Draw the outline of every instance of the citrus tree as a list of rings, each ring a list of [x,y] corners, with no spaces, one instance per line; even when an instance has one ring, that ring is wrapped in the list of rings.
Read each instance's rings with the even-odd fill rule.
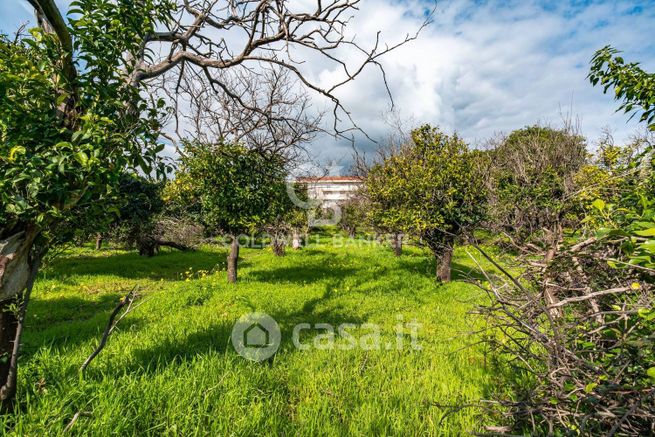
[[[176,177],[189,186],[200,207],[200,218],[208,230],[230,237],[230,247],[227,259],[228,282],[237,282],[237,271],[239,251],[239,236],[250,234],[277,219],[285,212],[286,182],[285,161],[283,157],[248,148],[242,145],[225,143],[210,145],[194,143],[188,143],[185,147],[185,154],[181,161],[181,165]]]
[[[341,212],[341,219],[339,222],[339,228],[347,232],[350,238],[356,238],[357,230],[365,225],[367,205],[363,196],[358,193],[355,196],[345,201],[340,204]]]
[[[371,205],[369,213],[374,221],[389,229],[398,229],[417,237],[432,251],[436,260],[436,277],[442,281],[449,281],[451,277],[451,263],[454,246],[457,239],[478,224],[484,217],[486,206],[486,196],[480,173],[476,171],[475,156],[457,135],[448,135],[437,128],[426,125],[413,131],[411,144],[398,153],[386,158],[382,163],[373,166],[368,173],[366,180],[366,192]]]
[[[156,154],[164,148],[156,142],[160,104],[143,99],[138,89],[123,81],[125,64],[119,62],[124,56],[138,53],[140,37],[153,30],[152,22],[135,19],[166,8],[153,2],[144,2],[130,9],[125,5],[91,11],[98,23],[92,25],[82,17],[51,33],[49,25],[32,30],[31,35],[12,39],[0,37],[0,298],[1,304],[0,335],[0,398],[6,410],[11,409],[15,391],[16,364],[23,319],[31,288],[42,258],[52,244],[70,239],[74,234],[74,224],[102,219],[117,208],[106,209],[107,204],[116,205],[117,184],[125,172],[163,173]],[[63,20],[56,10],[49,10],[51,22],[61,24]],[[73,61],[73,51],[80,58]],[[80,1],[77,7],[88,6]]]
[[[553,252],[563,237],[563,229],[567,224],[567,217],[576,207],[573,197],[579,188],[576,184],[575,177],[586,162],[587,156],[585,139],[568,127],[561,129],[537,126],[530,126],[513,132],[499,143],[491,152],[490,179],[490,223],[495,231],[504,232],[518,244],[538,243],[548,259],[553,257]]]

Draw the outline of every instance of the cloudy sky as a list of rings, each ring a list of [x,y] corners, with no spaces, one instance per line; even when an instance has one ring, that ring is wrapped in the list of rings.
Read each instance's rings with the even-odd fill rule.
[[[595,50],[610,44],[623,51],[625,59],[640,61],[645,69],[655,71],[655,1],[546,1],[444,0],[438,2],[433,22],[419,38],[387,56],[383,63],[398,112],[402,118],[439,125],[449,132],[457,131],[472,144],[479,145],[492,135],[536,123],[560,125],[563,114],[570,113],[579,120],[582,131],[593,142],[606,126],[619,142],[627,139],[638,127],[636,122],[628,122],[625,115],[614,112],[618,104],[586,81],[589,62]],[[424,0],[364,0],[350,28],[362,43],[370,40],[381,29],[383,40],[392,43],[415,31],[432,3]],[[390,105],[380,75],[371,67],[360,79],[341,90],[339,95],[357,123],[373,138],[386,137],[388,128],[383,118]],[[26,0],[1,0],[0,5],[0,31],[10,32],[32,18]],[[351,154],[350,146],[326,136],[317,139],[311,148],[322,161],[335,159],[347,162]],[[316,62],[312,74],[326,84],[334,79],[336,73],[329,65]],[[376,146],[361,138],[357,138],[357,147],[370,150]]]

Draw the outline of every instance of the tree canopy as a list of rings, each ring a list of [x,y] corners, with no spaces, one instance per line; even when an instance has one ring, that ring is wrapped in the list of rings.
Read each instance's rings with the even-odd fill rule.
[[[184,185],[188,185],[192,199],[196,199],[200,208],[200,217],[206,228],[213,232],[228,236],[232,239],[231,257],[238,257],[238,238],[243,234],[249,234],[278,219],[286,210],[287,201],[285,161],[283,157],[270,153],[266,153],[238,144],[223,143],[210,145],[194,143],[188,143],[185,148],[185,155],[181,159],[181,165],[176,177]],[[236,269],[236,259],[230,259],[228,267]],[[230,281],[236,281],[236,271]]]
[[[575,207],[573,195],[577,189],[575,182],[575,176],[587,160],[586,140],[568,127],[560,129],[537,126],[530,126],[513,132],[499,143],[490,153],[489,183],[490,187],[490,222],[495,229],[506,232],[513,238],[525,241],[537,236],[544,230],[557,235],[566,215]]]
[[[450,260],[455,239],[473,227],[483,219],[486,209],[486,195],[480,172],[476,171],[474,155],[459,136],[446,134],[437,128],[426,125],[411,132],[412,143],[402,148],[400,152],[392,155],[370,169],[366,179],[366,195],[371,204],[369,213],[372,220],[386,228],[402,231],[420,238],[437,257],[438,276],[445,281],[450,280]]]

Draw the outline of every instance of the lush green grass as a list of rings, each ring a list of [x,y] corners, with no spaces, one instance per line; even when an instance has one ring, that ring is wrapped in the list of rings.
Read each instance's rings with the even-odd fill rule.
[[[442,406],[476,401],[486,395],[490,378],[485,368],[483,351],[478,347],[465,347],[474,341],[469,334],[476,323],[467,313],[482,296],[476,288],[461,281],[463,272],[455,273],[455,282],[439,286],[433,279],[433,261],[420,249],[410,248],[398,259],[388,249],[379,246],[334,248],[325,237],[322,243],[277,259],[269,250],[243,249],[240,265],[240,283],[233,287],[225,282],[225,249],[208,247],[193,253],[164,252],[150,260],[128,252],[77,249],[59,258],[39,277],[30,309],[20,371],[20,413],[4,419],[16,434],[61,433],[76,413],[82,412],[69,431],[75,434],[128,434],[235,435],[458,434],[480,429],[484,419],[476,409],[465,408],[451,413]],[[418,338],[423,349],[383,350],[295,350],[290,337],[296,323],[377,323],[383,328],[382,345],[394,342],[397,316],[422,323]],[[276,318],[284,333],[281,349],[271,362],[252,363],[237,355],[229,341],[232,325],[241,315],[257,309]],[[117,298],[138,284],[143,293],[142,304],[120,322],[120,329],[112,335],[106,348],[91,365],[83,379],[78,376],[78,367],[95,347]],[[456,250],[455,269],[469,273],[473,265],[464,249]],[[195,274],[200,270],[214,270],[209,274]]]

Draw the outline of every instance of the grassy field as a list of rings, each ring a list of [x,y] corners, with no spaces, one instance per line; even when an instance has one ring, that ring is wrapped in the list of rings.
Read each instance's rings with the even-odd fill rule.
[[[433,280],[434,262],[418,248],[408,248],[403,256],[395,258],[389,249],[375,245],[334,247],[326,235],[320,242],[277,259],[268,249],[242,249],[240,283],[232,287],[226,283],[225,248],[207,247],[192,253],[164,252],[149,260],[129,251],[76,249],[57,258],[39,277],[30,308],[20,371],[19,414],[1,419],[18,435],[62,434],[77,412],[79,417],[67,431],[72,434],[263,435],[331,435],[398,434],[453,435],[479,430],[485,419],[473,408],[450,413],[444,405],[476,401],[488,394],[490,379],[480,347],[465,347],[475,340],[469,335],[476,322],[467,313],[482,296],[476,288],[458,279],[474,266],[463,248],[456,250],[454,282],[442,286]],[[381,325],[383,345],[394,341],[398,314],[406,321],[416,319],[421,325],[418,336],[422,351],[407,347],[402,350],[297,350],[290,339],[293,326],[299,323],[373,323]],[[236,354],[229,340],[233,323],[243,314],[256,310],[266,312],[276,319],[282,330],[282,347],[270,362],[254,363]],[[137,284],[142,292],[141,304],[123,320],[106,347],[81,379],[77,369],[97,344],[110,313],[119,298]]]

